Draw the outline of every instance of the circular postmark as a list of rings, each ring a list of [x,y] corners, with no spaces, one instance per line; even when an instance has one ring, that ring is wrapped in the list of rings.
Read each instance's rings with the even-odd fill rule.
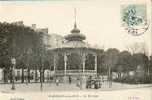
[[[134,36],[139,36],[145,33],[148,29],[149,25],[147,20],[146,7],[145,5],[126,5],[128,6],[123,6],[122,9],[122,24],[124,27],[125,31],[129,34],[133,35]]]

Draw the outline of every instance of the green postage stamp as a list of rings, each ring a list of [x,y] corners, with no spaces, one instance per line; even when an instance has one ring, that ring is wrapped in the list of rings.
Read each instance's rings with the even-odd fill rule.
[[[149,26],[149,19],[148,21],[147,16],[146,5],[144,4],[130,4],[126,5],[121,5],[121,17],[122,25],[128,33],[134,35],[134,36],[138,36],[144,34],[147,30]]]

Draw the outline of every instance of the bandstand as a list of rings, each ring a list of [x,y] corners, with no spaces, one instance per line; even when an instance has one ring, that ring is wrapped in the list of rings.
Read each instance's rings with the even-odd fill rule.
[[[54,67],[53,65],[54,72],[53,76],[62,78],[65,83],[68,79],[68,77],[72,77],[71,78],[76,80],[76,78],[82,78],[86,79],[86,77],[91,76],[96,76],[97,74],[97,65],[98,51],[100,51],[100,49],[94,48],[92,47],[86,42],[85,41],[86,38],[85,35],[81,34],[79,28],[78,30],[77,25],[75,21],[74,28],[70,31],[72,32],[64,37],[65,40],[62,46],[60,47],[54,48],[50,51],[52,51],[54,55]]]

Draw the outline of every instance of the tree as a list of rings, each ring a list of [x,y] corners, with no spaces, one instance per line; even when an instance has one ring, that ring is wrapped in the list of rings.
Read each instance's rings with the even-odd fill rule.
[[[33,30],[29,27],[23,26],[25,25],[20,26],[15,24],[4,23],[0,23],[0,37],[3,38],[3,42],[1,42],[0,50],[1,66],[2,68],[7,69],[5,68],[9,69],[11,64],[10,62],[10,58],[12,57],[16,58],[17,62],[17,68],[22,68],[22,70],[28,66],[30,65],[30,68],[32,64],[33,65],[32,59],[33,61],[34,57],[33,55],[37,55],[37,49],[42,47],[43,44],[41,44],[42,39],[40,33],[38,33]],[[28,54],[29,50],[31,50],[31,54]],[[22,82],[24,82],[23,80],[23,76],[22,78]],[[26,60],[31,59],[28,61]],[[7,65],[8,64],[10,65]],[[9,67],[6,67],[7,66]]]
[[[152,73],[152,56],[150,56],[149,63],[149,73],[151,73]],[[152,74],[151,74],[151,75],[152,75]]]
[[[147,45],[143,42],[136,42],[132,44],[128,46],[127,45],[127,50],[132,54],[138,53],[142,53],[146,55],[148,55],[148,50]]]
[[[107,69],[104,63],[105,52],[102,50],[98,52],[97,65],[97,72],[100,74],[104,74],[102,75],[106,74]]]
[[[118,57],[119,53],[119,50],[118,50],[114,48],[112,48],[108,49],[105,53],[104,60],[105,65],[108,67],[108,79],[110,84],[109,85],[110,88],[112,84],[112,77],[111,72],[112,74],[112,69],[114,69],[114,68],[118,62],[119,56]]]
[[[132,57],[130,52],[126,51],[123,51],[119,53],[119,59],[117,65],[116,65],[114,70],[118,73],[118,78],[120,79],[122,75],[120,74],[126,72],[127,72],[127,73],[132,70]]]
[[[145,73],[148,73],[148,65],[149,67],[148,63],[149,59],[148,58],[145,54],[139,53],[133,54],[133,55],[132,59],[133,57],[132,62],[133,68],[135,71],[138,65],[139,65],[143,67],[145,71]]]
[[[148,65],[149,55],[148,48],[145,42],[137,42],[133,44],[129,46],[128,45],[128,50],[133,54],[133,58],[132,56],[133,60],[132,64],[134,67],[138,67],[136,66],[140,65],[144,66],[145,74],[146,72],[149,76],[149,63]]]

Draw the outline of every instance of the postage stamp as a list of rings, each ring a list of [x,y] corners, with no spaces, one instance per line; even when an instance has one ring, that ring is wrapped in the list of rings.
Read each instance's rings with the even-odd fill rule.
[[[122,5],[121,8],[121,17],[122,25],[128,34],[130,34],[134,36],[138,36],[144,34],[147,30],[149,26],[149,22],[147,18],[146,5],[144,4],[131,4],[127,5]]]

